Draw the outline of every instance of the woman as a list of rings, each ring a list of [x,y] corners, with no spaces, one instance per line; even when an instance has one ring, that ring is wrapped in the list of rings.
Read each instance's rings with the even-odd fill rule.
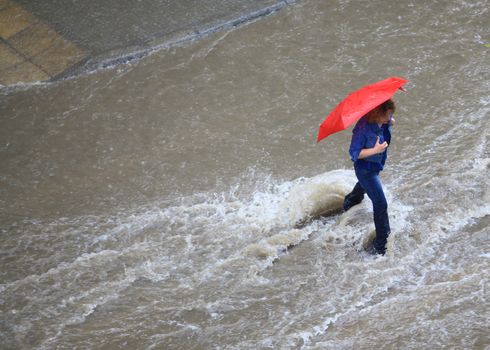
[[[376,236],[373,242],[373,249],[372,253],[384,255],[386,250],[386,245],[387,239],[390,233],[390,228],[387,207],[387,203],[379,176],[380,171],[382,171],[387,157],[387,149],[391,139],[391,126],[395,124],[392,115],[395,111],[395,105],[394,101],[390,99],[374,109],[360,119],[354,128],[349,152],[354,165],[355,172],[358,182],[352,191],[345,197],[343,206],[345,211],[349,210],[352,206],[360,203],[363,199],[366,192],[373,204],[374,220],[376,231]]]

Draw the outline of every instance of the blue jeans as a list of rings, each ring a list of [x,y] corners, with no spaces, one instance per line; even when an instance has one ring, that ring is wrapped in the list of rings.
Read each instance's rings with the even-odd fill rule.
[[[354,205],[358,204],[363,200],[365,192],[373,203],[374,220],[376,231],[376,237],[373,242],[373,246],[378,254],[385,254],[387,239],[390,233],[390,228],[388,214],[387,210],[388,206],[379,177],[379,171],[373,171],[365,169],[355,164],[354,166],[356,175],[358,181],[351,193],[346,196],[344,200],[344,210],[346,211]]]

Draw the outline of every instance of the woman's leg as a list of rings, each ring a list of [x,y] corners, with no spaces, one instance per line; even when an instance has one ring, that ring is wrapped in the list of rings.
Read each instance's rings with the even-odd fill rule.
[[[358,204],[361,203],[364,198],[365,191],[362,187],[358,182],[353,189],[349,194],[345,196],[343,206],[344,211],[348,210],[353,206]]]
[[[378,174],[378,172],[369,171],[362,169],[356,169],[356,175],[358,178],[359,182],[366,192],[373,204],[374,220],[376,231],[376,237],[373,242],[373,246],[375,247],[377,253],[385,255],[387,239],[390,233],[390,227],[387,209],[388,208],[387,203]]]

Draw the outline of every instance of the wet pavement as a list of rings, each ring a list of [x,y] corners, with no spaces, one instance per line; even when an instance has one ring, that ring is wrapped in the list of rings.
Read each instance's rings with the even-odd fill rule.
[[[72,43],[65,39],[44,21],[13,1],[3,0],[0,5],[0,85],[11,85],[21,82],[32,82],[49,80],[55,78],[74,65],[83,60],[86,55]]]
[[[189,0],[181,1],[155,0],[146,1],[114,0],[101,2],[94,0],[68,3],[56,0],[37,2],[26,0],[0,0],[0,85],[7,85],[51,80],[77,74],[104,66],[113,65],[145,56],[154,49],[188,41],[229,27],[238,26],[276,11],[294,1],[290,0],[240,0],[236,1],[220,0]]]

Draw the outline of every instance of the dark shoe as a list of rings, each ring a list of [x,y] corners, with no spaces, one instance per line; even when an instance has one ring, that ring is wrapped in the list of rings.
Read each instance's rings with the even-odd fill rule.
[[[377,255],[381,255],[384,256],[386,251],[386,250],[381,251],[376,249],[375,247],[375,250]]]
[[[374,245],[371,244],[365,249],[368,254],[373,255],[380,255],[384,256],[385,254],[385,250],[383,251],[381,251],[375,248]]]
[[[348,211],[351,207],[360,203],[361,203],[364,198],[364,194],[365,192],[363,188],[361,187],[359,183],[356,183],[356,184],[353,190],[348,194],[344,197],[343,207],[344,211]]]
[[[377,235],[373,242],[374,249],[376,250],[376,254],[381,255],[385,255],[386,250],[387,238],[390,234],[390,232],[389,230],[386,234],[384,239],[380,239],[385,243],[379,243],[379,236]]]

